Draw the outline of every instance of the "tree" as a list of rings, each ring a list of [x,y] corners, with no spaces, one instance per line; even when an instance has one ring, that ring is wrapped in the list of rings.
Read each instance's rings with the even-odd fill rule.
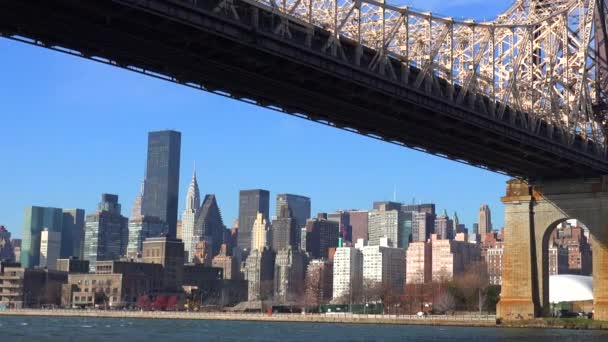
[[[151,302],[151,301],[148,295],[141,295],[137,300],[137,307],[138,307],[142,310],[147,310],[150,308]]]
[[[152,306],[156,310],[164,311],[167,307],[167,301],[166,297],[162,295],[158,295],[155,300]]]
[[[434,304],[433,309],[434,307],[434,310],[440,313],[445,313],[450,312],[455,310],[456,306],[456,301],[453,295],[448,291],[444,291],[438,298]]]
[[[177,305],[179,300],[177,296],[175,295],[171,295],[167,300],[166,305],[166,309],[169,310],[175,310],[177,309]]]
[[[106,308],[107,308],[109,298],[108,297],[106,293],[103,289],[104,288],[98,288],[94,296],[94,303],[97,305],[103,305],[105,309]]]

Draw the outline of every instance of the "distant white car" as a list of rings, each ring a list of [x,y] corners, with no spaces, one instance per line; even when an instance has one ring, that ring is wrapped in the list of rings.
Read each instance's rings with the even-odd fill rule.
[[[426,313],[421,311],[416,314],[417,316],[423,318],[421,317],[426,317]]]

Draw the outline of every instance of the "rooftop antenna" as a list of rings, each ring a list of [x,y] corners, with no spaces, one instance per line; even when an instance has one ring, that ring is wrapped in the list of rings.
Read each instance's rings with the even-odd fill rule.
[[[397,198],[397,188],[395,184],[394,186],[393,201],[396,202]]]

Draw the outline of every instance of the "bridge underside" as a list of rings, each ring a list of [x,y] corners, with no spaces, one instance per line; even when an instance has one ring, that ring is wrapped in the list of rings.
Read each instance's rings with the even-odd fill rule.
[[[230,13],[212,11],[220,0],[198,1],[198,8],[191,5],[194,1],[149,0],[95,1],[65,0],[0,0],[0,33],[8,38],[28,40],[35,44],[68,52],[199,88],[220,93],[303,117],[506,174],[531,179],[590,177],[608,174],[608,162],[589,152],[589,145],[581,142],[572,146],[562,143],[559,137],[531,133],[511,122],[508,113],[501,122],[474,110],[469,106],[459,106],[442,98],[439,93],[429,93],[412,88],[410,79],[415,79],[416,70],[405,71],[397,60],[392,61],[402,80],[398,81],[359,66],[350,59],[331,55],[323,48],[329,33],[318,28],[314,30],[291,23],[291,37],[284,37],[274,33],[279,19],[276,15],[245,2],[237,1],[238,20]],[[356,44],[342,41],[342,48],[346,55],[355,54]],[[361,66],[374,57],[374,51],[364,49],[361,55]]]

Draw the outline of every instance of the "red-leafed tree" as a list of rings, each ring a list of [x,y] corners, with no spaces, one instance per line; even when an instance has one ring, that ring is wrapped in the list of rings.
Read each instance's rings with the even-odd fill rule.
[[[165,310],[167,307],[167,301],[166,297],[162,295],[158,295],[155,300],[153,304],[154,309],[157,310]]]
[[[166,302],[166,309],[169,310],[175,310],[177,309],[177,305],[179,300],[177,296],[175,295],[173,295],[169,297]]]
[[[151,302],[151,301],[148,295],[141,295],[138,299],[137,301],[137,305],[140,309],[144,310],[148,310],[150,308]]]

